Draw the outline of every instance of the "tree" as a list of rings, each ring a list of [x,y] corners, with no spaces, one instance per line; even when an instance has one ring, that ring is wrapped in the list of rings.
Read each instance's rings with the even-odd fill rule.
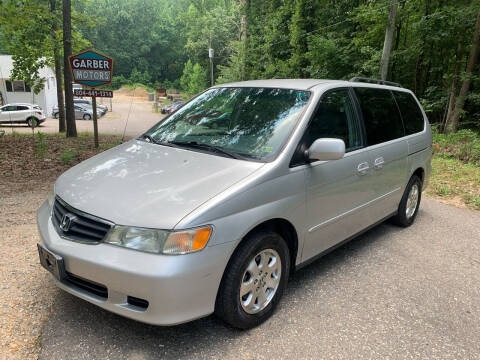
[[[53,52],[55,72],[56,81],[57,99],[58,108],[59,114],[59,132],[65,132],[66,128],[65,113],[64,98],[62,88],[62,75],[61,60],[60,47],[59,42],[57,37],[58,27],[58,23],[56,11],[56,0],[50,0],[50,10],[52,15],[51,34],[53,42]]]
[[[77,132],[76,128],[75,115],[73,101],[72,75],[70,69],[69,58],[72,54],[72,36],[71,32],[72,28],[71,19],[71,0],[63,0],[63,34],[64,56],[64,80],[66,116],[66,137],[77,137]]]
[[[454,107],[446,121],[446,132],[456,132],[458,129],[459,118],[464,108],[466,98],[472,82],[472,74],[477,64],[480,44],[480,10],[477,15],[470,52],[468,59],[463,82],[458,95],[456,98]]]
[[[380,63],[380,77],[383,81],[387,79],[388,69],[393,38],[394,33],[395,29],[395,22],[399,0],[392,0],[392,3],[390,7],[388,21],[385,34],[385,38],[382,55]]]

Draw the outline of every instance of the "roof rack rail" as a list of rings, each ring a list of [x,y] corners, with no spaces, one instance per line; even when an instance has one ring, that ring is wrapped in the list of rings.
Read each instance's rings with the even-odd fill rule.
[[[368,78],[362,77],[354,77],[349,80],[351,82],[359,82],[372,83],[376,84],[393,86],[398,87],[402,87],[401,84],[393,82],[377,79]]]

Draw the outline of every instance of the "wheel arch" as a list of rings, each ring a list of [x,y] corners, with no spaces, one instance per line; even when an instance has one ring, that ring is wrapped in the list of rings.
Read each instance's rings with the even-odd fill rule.
[[[421,167],[418,167],[414,172],[413,170],[412,176],[415,175],[419,177],[422,182],[424,181],[425,174],[425,170]]]
[[[285,240],[289,249],[290,255],[290,271],[295,270],[295,265],[296,259],[298,252],[298,235],[297,231],[294,226],[290,221],[283,218],[271,218],[273,219],[266,220],[256,225],[246,233],[238,243],[235,248],[231,255],[226,268],[228,268],[228,265],[233,257],[234,257],[237,251],[244,241],[251,235],[257,232],[266,231],[273,231],[277,233],[282,236]]]

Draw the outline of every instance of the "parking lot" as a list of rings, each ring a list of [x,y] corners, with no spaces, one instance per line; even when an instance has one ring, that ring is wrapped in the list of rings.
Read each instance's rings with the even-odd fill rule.
[[[121,135],[125,134],[126,137],[133,137],[140,134],[152,126],[165,116],[161,114],[152,112],[152,102],[148,102],[145,94],[142,92],[141,96],[128,96],[131,95],[141,95],[139,94],[114,92],[114,97],[112,100],[112,105],[113,111],[109,111],[98,120],[99,133]],[[53,119],[49,113],[47,120],[34,130],[46,133],[58,133],[58,119]],[[31,133],[31,129],[22,124],[12,124],[14,125],[1,124],[0,130],[5,130],[6,134],[14,131],[20,133]],[[76,120],[77,132],[93,132],[93,120]],[[98,99],[99,103],[103,103],[110,109],[110,99]]]

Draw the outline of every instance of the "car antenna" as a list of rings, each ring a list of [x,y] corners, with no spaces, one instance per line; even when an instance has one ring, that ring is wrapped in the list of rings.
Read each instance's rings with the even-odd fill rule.
[[[134,97],[136,88],[134,88],[133,91],[132,98],[130,104],[128,113],[122,137],[121,142],[122,143],[124,142],[125,134],[126,134],[126,130],[128,123],[129,118],[131,113],[133,102]]]

